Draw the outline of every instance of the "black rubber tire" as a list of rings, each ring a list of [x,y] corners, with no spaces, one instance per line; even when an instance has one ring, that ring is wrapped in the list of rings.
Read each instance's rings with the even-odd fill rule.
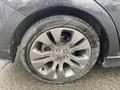
[[[72,81],[80,78],[90,71],[91,69],[95,64],[98,58],[100,50],[100,46],[99,39],[94,29],[87,23],[83,20],[76,17],[63,15],[58,15],[56,16],[51,16],[37,22],[32,26],[29,29],[25,34],[24,37],[23,37],[20,45],[19,48],[21,60],[23,64],[30,73],[39,79],[46,82],[53,83],[64,83]],[[59,82],[52,82],[48,80],[42,78],[42,76],[41,78],[37,72],[36,74],[36,72],[32,66],[31,67],[29,56],[29,51],[31,44],[35,39],[36,37],[45,31],[52,28],[56,28],[54,27],[64,27],[71,28],[75,29],[79,31],[85,35],[89,41],[91,45],[91,51],[92,49],[91,56],[89,63],[86,66],[81,72],[78,76],[73,79],[67,80],[69,81]],[[37,29],[34,28],[36,27]]]

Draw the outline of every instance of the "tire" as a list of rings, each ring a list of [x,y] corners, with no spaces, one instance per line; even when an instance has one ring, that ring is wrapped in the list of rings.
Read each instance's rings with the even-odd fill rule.
[[[91,69],[95,64],[98,58],[100,50],[100,44],[99,39],[94,29],[87,23],[83,20],[76,17],[65,15],[59,15],[55,16],[51,16],[41,20],[37,22],[32,26],[27,31],[23,37],[20,46],[20,54],[21,60],[23,64],[27,70],[28,71],[34,76],[38,79],[46,82],[53,83],[65,83],[73,81],[80,78],[90,71]],[[80,32],[88,41],[90,45],[90,56],[89,60],[86,65],[85,65],[83,69],[81,69],[80,72],[70,77],[63,79],[56,80],[44,77],[45,76],[40,74],[34,67],[31,62],[31,58],[30,53],[31,53],[30,51],[33,44],[38,37],[48,30],[50,30],[56,28],[60,28],[58,27],[66,28],[70,28],[72,31],[72,29],[77,30],[74,32]],[[86,51],[87,53],[87,50]],[[66,66],[67,68],[67,65]],[[57,69],[57,66],[56,67]]]

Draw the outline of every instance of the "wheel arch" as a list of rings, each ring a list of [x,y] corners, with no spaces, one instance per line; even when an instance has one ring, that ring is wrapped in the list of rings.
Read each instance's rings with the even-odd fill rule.
[[[17,49],[21,42],[22,38],[27,30],[29,29],[29,27],[39,20],[40,20],[46,17],[56,15],[71,15],[75,16],[84,20],[88,23],[94,28],[100,39],[100,42],[102,42],[101,47],[100,57],[102,57],[103,58],[108,56],[109,51],[112,51],[108,49],[110,49],[110,45],[109,47],[111,40],[110,42],[110,38],[109,36],[111,35],[108,35],[108,32],[102,25],[97,18],[87,12],[83,10],[71,7],[61,6],[54,6],[56,7],[47,8],[37,11],[28,16],[27,18],[22,21],[16,29],[12,37],[11,41],[12,43],[10,45],[10,54],[12,58],[13,62],[14,60],[16,55]]]

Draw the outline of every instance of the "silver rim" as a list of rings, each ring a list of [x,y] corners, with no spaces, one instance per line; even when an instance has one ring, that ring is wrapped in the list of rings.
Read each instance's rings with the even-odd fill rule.
[[[40,77],[41,77],[46,80],[52,82],[64,82],[70,79],[73,80],[74,80],[75,77],[79,77],[81,70],[83,70],[87,65],[90,59],[91,53],[91,47],[89,42],[85,35],[84,35],[80,32],[76,30],[69,28],[53,28],[55,29],[51,29],[39,35],[33,42],[30,49],[30,61],[33,68],[39,73]]]

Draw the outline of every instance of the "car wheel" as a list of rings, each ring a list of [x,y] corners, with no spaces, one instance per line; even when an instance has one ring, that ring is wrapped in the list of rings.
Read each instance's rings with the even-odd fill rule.
[[[76,17],[71,16],[67,15],[59,15],[55,16],[51,16],[41,20],[37,22],[32,26],[31,26],[22,39],[20,47],[20,54],[21,60],[23,64],[31,74],[32,74],[39,79],[47,82],[54,83],[64,83],[72,81],[80,78],[88,72],[93,67],[97,60],[99,55],[100,49],[100,45],[98,37],[94,29],[87,23],[83,20]]]

